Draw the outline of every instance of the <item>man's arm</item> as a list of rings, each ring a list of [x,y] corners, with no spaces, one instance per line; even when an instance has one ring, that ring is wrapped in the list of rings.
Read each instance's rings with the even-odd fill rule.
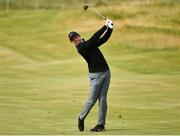
[[[83,43],[82,44],[79,48],[81,51],[86,50],[94,46],[97,46],[98,47],[107,41],[110,37],[113,30],[113,22],[111,20],[107,19],[106,22],[107,23],[90,38],[90,39]],[[106,30],[106,32],[102,37],[102,35]]]
[[[107,29],[107,26],[104,25],[101,29],[96,32],[88,41],[92,44],[96,43],[97,41]]]
[[[91,45],[94,45],[98,47],[100,46],[107,41],[110,37],[113,30],[113,23],[110,19],[106,19],[105,24],[105,26],[104,26],[97,32],[91,37],[89,41],[90,41]],[[102,35],[106,30],[106,32],[102,37]]]
[[[106,42],[110,37],[112,33],[113,29],[109,28],[108,28],[106,32],[102,37],[97,40],[96,45],[97,46],[99,47],[100,46]]]

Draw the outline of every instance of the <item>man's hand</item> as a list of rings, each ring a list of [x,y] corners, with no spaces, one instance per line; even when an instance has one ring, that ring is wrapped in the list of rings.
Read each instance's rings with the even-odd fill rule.
[[[113,24],[112,20],[108,19],[105,20],[105,25],[110,28],[113,29]]]

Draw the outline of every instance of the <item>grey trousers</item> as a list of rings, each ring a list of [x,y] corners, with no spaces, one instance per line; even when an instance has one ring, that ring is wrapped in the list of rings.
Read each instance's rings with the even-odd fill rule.
[[[105,125],[105,122],[107,110],[107,94],[110,82],[110,79],[111,75],[110,70],[108,70],[104,72],[90,73],[89,72],[90,88],[90,93],[89,98],[83,107],[83,108],[80,114],[79,113],[79,118],[84,120],[98,99],[99,108],[98,115],[98,124],[101,125]]]

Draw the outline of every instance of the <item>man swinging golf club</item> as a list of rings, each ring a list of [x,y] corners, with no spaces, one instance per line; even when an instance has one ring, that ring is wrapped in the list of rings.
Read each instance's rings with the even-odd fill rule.
[[[105,24],[102,28],[95,33],[90,39],[86,41],[83,39],[81,37],[78,33],[73,31],[69,33],[69,37],[70,41],[74,44],[77,49],[78,53],[85,59],[88,65],[89,70],[90,90],[89,98],[85,104],[83,108],[78,117],[78,125],[79,131],[84,131],[84,121],[91,109],[93,107],[97,100],[99,104],[98,121],[97,125],[93,128],[92,127],[91,131],[104,131],[105,129],[105,123],[107,108],[107,94],[110,82],[111,73],[110,72],[109,67],[104,57],[99,48],[99,47],[107,41],[110,37],[113,30],[113,23],[110,19],[106,19]]]

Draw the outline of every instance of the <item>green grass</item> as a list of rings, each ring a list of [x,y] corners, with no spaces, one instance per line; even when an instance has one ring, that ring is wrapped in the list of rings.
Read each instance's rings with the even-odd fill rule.
[[[69,9],[65,11],[51,10],[41,10],[37,11],[27,10],[15,10],[8,13],[2,10],[0,12],[0,134],[39,134],[43,135],[48,134],[75,134],[82,135],[99,133],[92,133],[88,130],[96,124],[98,107],[96,105],[90,113],[85,123],[85,132],[81,133],[77,130],[77,116],[88,97],[89,89],[88,73],[86,63],[78,54],[75,48],[68,40],[67,34],[73,30],[79,31],[86,40],[105,23],[94,13],[90,11],[85,12],[81,9],[75,11]],[[180,34],[179,11],[180,5],[178,1],[165,0],[165,2],[139,3],[130,3],[125,1],[120,4],[106,7],[101,6],[97,8],[110,18],[114,20],[115,28],[111,38],[101,49],[110,65],[112,76],[108,99],[107,131],[100,133],[105,135],[108,134],[125,134],[139,135],[148,134],[153,135],[180,134],[180,51]]]

